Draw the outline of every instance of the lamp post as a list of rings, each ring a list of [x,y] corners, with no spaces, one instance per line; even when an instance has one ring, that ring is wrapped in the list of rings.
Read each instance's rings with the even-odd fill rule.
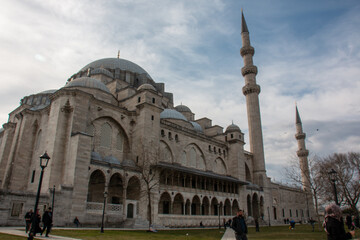
[[[336,205],[340,206],[339,205],[337,194],[336,183],[337,176],[337,172],[333,169],[332,169],[328,172],[331,182],[333,183],[334,193],[335,201]]]
[[[104,195],[103,209],[102,218],[101,231],[99,232],[104,233],[104,217],[105,213],[106,201],[107,197],[107,193],[105,190]]]
[[[50,159],[50,158],[47,153],[46,151],[41,157],[40,155],[40,163],[41,171],[40,175],[38,188],[35,202],[33,218],[32,219],[31,231],[30,229],[28,240],[32,240],[34,235],[36,234],[36,229],[37,213],[38,215],[37,210],[40,196],[41,188],[43,177],[44,170],[47,166]]]

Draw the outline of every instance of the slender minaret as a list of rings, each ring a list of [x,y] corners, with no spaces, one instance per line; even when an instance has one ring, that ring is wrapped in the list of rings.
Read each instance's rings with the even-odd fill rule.
[[[297,140],[298,144],[298,148],[297,155],[299,158],[300,166],[302,181],[303,190],[306,191],[311,191],[310,186],[310,180],[308,162],[308,158],[309,152],[306,148],[305,143],[306,134],[303,131],[301,119],[298,110],[298,109],[296,105],[296,132],[295,137]]]
[[[254,49],[250,44],[249,32],[246,23],[243,12],[242,13],[241,33],[242,43],[243,47],[241,48],[240,53],[243,58],[244,62],[244,66],[242,69],[242,74],[245,80],[245,85],[242,90],[244,95],[246,96],[247,111],[249,132],[250,147],[250,151],[253,155],[254,161],[253,171],[254,175],[254,182],[262,187],[264,185],[265,173],[265,165],[263,143],[261,120],[260,111],[259,100],[258,96],[260,92],[260,86],[256,84],[257,67],[253,65],[253,61]]]

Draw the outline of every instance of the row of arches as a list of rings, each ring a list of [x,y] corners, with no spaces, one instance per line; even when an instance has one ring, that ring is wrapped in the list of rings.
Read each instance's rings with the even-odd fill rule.
[[[212,161],[205,161],[204,154],[200,147],[193,143],[188,145],[180,152],[179,156],[175,157],[174,156],[173,152],[168,144],[164,141],[160,141],[160,161],[171,163],[175,162],[180,164],[187,167],[194,168],[205,171],[206,170],[210,170],[219,174],[223,174],[223,175],[227,173],[227,169],[226,165],[224,161],[221,157],[218,157]],[[174,162],[174,159],[178,159],[176,160]]]
[[[104,192],[108,192],[107,199],[107,203],[114,204],[125,204],[124,200],[140,200],[140,180],[135,176],[133,176],[126,181],[123,178],[120,173],[115,173],[110,177],[109,182],[106,182],[106,178],[104,173],[100,170],[94,170],[90,176],[88,187],[87,202],[103,202],[104,198]]]
[[[236,183],[227,181],[219,180],[207,177],[188,174],[176,171],[170,171],[165,169],[160,172],[160,184],[170,186],[175,186],[205,190],[218,192],[233,193],[238,194],[238,187]]]
[[[263,218],[264,214],[264,200],[263,196],[260,196],[260,199],[257,193],[254,193],[251,197],[249,193],[247,196],[247,202],[248,216],[251,216],[255,218],[255,219],[260,217]]]
[[[186,199],[179,193],[175,194],[173,200],[168,192],[163,192],[160,197],[158,205],[158,213],[161,214],[189,215],[221,215],[228,216],[235,215],[239,208],[239,204],[235,198],[232,202],[228,199],[223,202],[219,202],[216,197],[209,197],[205,196],[201,199],[197,194],[190,199]]]

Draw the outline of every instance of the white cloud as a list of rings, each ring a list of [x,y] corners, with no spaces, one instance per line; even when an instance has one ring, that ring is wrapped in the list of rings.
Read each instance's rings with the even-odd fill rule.
[[[274,165],[286,163],[296,152],[294,102],[298,103],[304,129],[308,134],[308,147],[314,154],[329,154],[333,152],[360,151],[359,142],[360,131],[355,127],[359,124],[360,80],[360,48],[358,27],[360,23],[359,4],[355,1],[316,1],[289,2],[281,1],[244,2],[215,0],[211,1],[135,1],[35,1],[29,2],[4,0],[0,9],[0,70],[2,74],[0,94],[0,122],[6,122],[8,113],[17,107],[21,97],[46,90],[60,88],[66,83],[67,78],[90,62],[100,58],[116,57],[117,49],[121,49],[121,57],[134,62],[143,67],[158,82],[164,82],[166,90],[174,93],[175,104],[184,103],[196,114],[196,118],[207,117],[225,128],[233,121],[243,130],[248,144],[245,98],[242,94],[243,79],[240,70],[243,64],[239,52],[241,46],[240,29],[240,8],[244,7],[252,44],[255,48],[254,64],[260,69],[256,79],[262,90],[259,96],[268,173],[271,177],[278,174]],[[322,132],[325,127],[337,131]]]

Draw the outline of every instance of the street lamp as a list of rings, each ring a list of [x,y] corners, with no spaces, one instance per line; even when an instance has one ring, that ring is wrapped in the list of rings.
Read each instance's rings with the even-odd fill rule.
[[[337,177],[337,173],[334,169],[330,169],[332,170],[328,172],[330,179],[331,180],[333,184],[334,192],[335,201],[336,205],[339,205],[337,194],[336,183]]]
[[[36,227],[37,213],[38,215],[37,210],[40,196],[41,188],[43,177],[44,170],[47,166],[50,159],[50,158],[47,153],[46,151],[41,157],[40,155],[40,163],[41,171],[40,175],[38,188],[36,198],[34,209],[34,212],[32,220],[31,231],[30,229],[28,240],[32,240],[34,235],[36,234]]]
[[[104,195],[103,210],[102,217],[101,232],[102,233],[104,233],[104,220],[105,210],[106,204],[107,194],[108,194],[105,190]]]

